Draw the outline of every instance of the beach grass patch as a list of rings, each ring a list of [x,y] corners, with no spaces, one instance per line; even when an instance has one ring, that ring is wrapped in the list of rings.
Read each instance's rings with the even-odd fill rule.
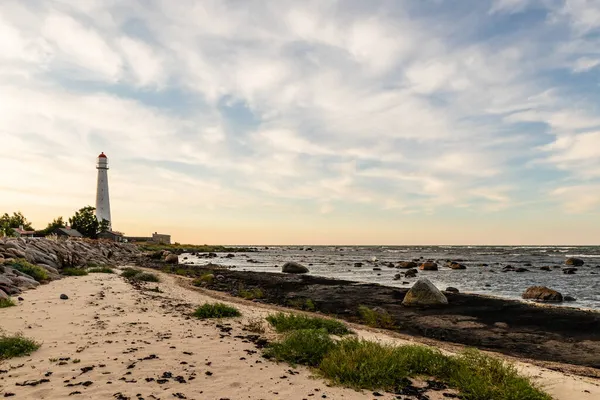
[[[142,274],[140,273],[144,272],[138,269],[128,267],[128,268],[123,269],[121,276],[125,278],[130,279],[137,275]]]
[[[88,269],[88,273],[97,273],[114,274],[115,272],[112,268],[108,267],[95,267]]]
[[[9,298],[7,299],[3,299],[0,299],[0,308],[6,308],[16,306],[16,305],[13,300]]]
[[[277,332],[287,332],[297,330],[315,330],[324,329],[328,334],[343,335],[353,333],[341,322],[330,319],[316,317],[312,317],[290,313],[279,313],[275,314],[272,314],[266,317],[267,322],[273,326]]]
[[[84,269],[78,268],[66,268],[61,271],[62,275],[67,276],[84,276],[88,275],[88,271]]]
[[[241,312],[234,307],[221,303],[206,303],[197,308],[192,315],[197,318],[201,319],[218,318],[223,318],[236,317],[241,316]]]
[[[387,311],[383,310],[380,311],[375,309],[372,309],[363,305],[359,305],[358,312],[362,320],[366,325],[377,328],[391,329],[395,326],[393,318]]]
[[[49,278],[48,272],[43,268],[39,266],[30,263],[24,259],[17,259],[8,263],[7,265],[21,272],[30,276],[35,280],[39,282],[47,281]]]
[[[213,273],[204,273],[204,274],[197,278],[192,281],[193,286],[202,286],[206,284],[210,284],[214,281],[215,277]]]
[[[265,327],[264,320],[260,318],[256,318],[249,320],[245,325],[244,323],[243,329],[250,332],[261,334],[265,333]]]
[[[42,345],[31,339],[23,337],[22,334],[7,335],[0,331],[0,360],[27,355],[28,355],[37,350]]]
[[[288,333],[281,341],[270,344],[265,351],[265,357],[288,363],[292,365],[301,364],[317,367],[328,353],[335,347],[335,343],[330,337],[326,329],[306,329],[302,330],[295,330]]]
[[[238,296],[243,298],[247,300],[261,299],[264,298],[264,294],[262,290],[259,288],[255,288],[248,290],[242,288],[238,290]]]
[[[156,283],[160,282],[160,278],[156,275],[152,273],[144,272],[141,273],[136,275],[134,275],[132,279],[135,280],[145,282],[151,282]]]

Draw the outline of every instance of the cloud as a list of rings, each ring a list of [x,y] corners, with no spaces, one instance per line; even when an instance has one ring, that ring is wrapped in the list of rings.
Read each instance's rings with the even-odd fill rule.
[[[469,210],[478,215],[522,207],[549,193],[569,210],[594,208],[575,207],[559,192],[568,178],[572,186],[592,187],[599,176],[598,154],[600,122],[591,104],[593,79],[600,57],[597,50],[595,3],[582,1],[525,0],[471,1],[451,9],[438,2],[372,2],[368,4],[313,1],[168,1],[142,2],[53,1],[24,3],[13,0],[0,4],[0,154],[4,168],[19,166],[13,175],[0,178],[0,186],[9,193],[0,203],[5,208],[21,202],[40,208],[42,202],[29,194],[32,187],[58,207],[66,193],[78,203],[93,196],[93,160],[99,151],[110,153],[116,207],[126,211],[130,222],[154,209],[173,214],[173,224],[192,230],[191,223],[241,210],[249,222],[268,209],[334,218],[355,207],[368,215],[422,215]],[[527,19],[519,30],[507,25],[510,17]],[[459,13],[461,30],[454,28]]]

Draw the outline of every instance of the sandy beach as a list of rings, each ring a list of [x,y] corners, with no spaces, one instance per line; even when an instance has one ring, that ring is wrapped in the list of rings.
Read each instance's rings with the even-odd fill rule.
[[[279,308],[269,305],[260,305],[238,299],[229,299],[242,313],[243,317],[219,321],[201,321],[187,316],[195,306],[208,302],[228,300],[226,295],[187,288],[180,282],[185,279],[160,273],[161,284],[146,284],[147,288],[159,287],[162,293],[138,290],[116,274],[91,274],[87,276],[61,279],[23,293],[23,300],[17,306],[0,310],[0,327],[7,333],[20,332],[42,343],[42,347],[30,356],[0,362],[0,395],[17,399],[55,399],[74,398],[97,399],[231,399],[312,399],[321,398],[344,399],[396,399],[397,395],[385,394],[379,396],[369,391],[360,392],[338,387],[329,387],[326,381],[313,377],[307,368],[275,363],[264,359],[253,340],[253,333],[243,329],[248,323],[266,316]],[[530,376],[557,400],[600,399],[600,380],[561,373],[519,362],[518,369]],[[382,332],[353,325],[358,335],[370,339],[401,344],[406,341]],[[429,392],[430,399],[443,399],[442,392]],[[66,294],[70,299],[61,301],[60,294]],[[275,335],[267,330],[266,336],[271,339]]]

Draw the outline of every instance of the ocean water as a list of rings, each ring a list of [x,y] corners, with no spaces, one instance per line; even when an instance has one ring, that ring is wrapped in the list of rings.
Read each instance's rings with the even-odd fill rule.
[[[387,267],[385,263],[416,260],[436,260],[439,265],[439,271],[419,271],[418,277],[426,277],[442,290],[450,285],[465,293],[475,293],[519,300],[527,287],[535,285],[546,286],[578,299],[574,302],[563,302],[561,306],[595,309],[600,309],[600,246],[583,247],[579,246],[309,246],[274,246],[270,247],[257,247],[258,252],[246,253],[236,253],[234,258],[226,258],[224,253],[213,259],[200,258],[186,254],[183,262],[204,265],[210,262],[242,270],[255,271],[280,272],[283,264],[289,261],[296,261],[308,267],[312,275],[344,279],[360,282],[375,283],[395,287],[410,287],[418,278],[393,280],[394,275],[406,271]],[[561,272],[567,257],[575,257],[583,259],[585,263],[575,274],[568,275]],[[454,270],[444,267],[446,260],[454,260],[466,265],[467,270]],[[505,265],[528,268],[529,272],[501,272]],[[551,271],[540,271],[541,266],[551,266]],[[364,263],[360,269],[353,266],[358,262]],[[374,271],[373,267],[380,267],[382,271]]]

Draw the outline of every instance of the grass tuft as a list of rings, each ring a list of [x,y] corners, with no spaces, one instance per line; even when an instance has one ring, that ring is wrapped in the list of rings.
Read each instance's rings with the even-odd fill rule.
[[[262,334],[266,332],[265,327],[264,320],[259,318],[255,318],[250,320],[243,326],[244,330],[252,332]]]
[[[30,263],[24,259],[17,259],[8,263],[7,265],[21,272],[30,276],[35,280],[39,282],[46,281],[49,279],[48,273],[44,268],[34,265]]]
[[[261,299],[264,298],[264,294],[262,290],[259,288],[255,288],[248,290],[242,288],[238,290],[238,296],[243,298],[247,300]]]
[[[7,299],[3,299],[0,299],[0,308],[4,308],[16,306],[16,305],[13,300],[9,298]]]
[[[139,274],[134,276],[132,279],[134,280],[146,282],[152,282],[156,283],[160,282],[160,280],[158,276],[154,274],[145,272]]]
[[[297,330],[315,330],[324,329],[328,334],[343,335],[353,333],[344,324],[338,321],[329,319],[314,317],[310,317],[302,315],[287,313],[278,313],[267,316],[266,320],[274,327],[277,332],[285,332]]]
[[[130,279],[137,275],[142,274],[140,273],[144,272],[138,269],[128,267],[128,268],[123,269],[123,271],[121,274],[122,277]]]
[[[395,326],[394,321],[392,316],[385,310],[379,311],[375,309],[371,309],[363,305],[359,305],[358,310],[360,316],[363,322],[369,326],[378,328],[391,329]]]
[[[21,333],[10,336],[0,332],[0,360],[27,355],[28,355],[37,350],[41,345],[33,340],[23,337]]]
[[[84,276],[88,275],[88,271],[84,269],[78,268],[66,268],[61,271],[62,275],[67,276]]]
[[[242,314],[235,308],[222,303],[206,303],[198,307],[192,315],[197,318],[202,319],[215,318],[239,317]]]
[[[195,286],[202,286],[205,284],[210,284],[214,281],[215,277],[213,273],[206,273],[201,276],[193,280],[192,283]]]
[[[298,330],[289,332],[282,341],[273,343],[266,349],[265,354],[266,358],[273,358],[279,361],[284,361],[293,365],[300,364],[307,365],[315,367],[319,365],[328,352],[334,348],[335,344],[328,334],[326,329],[306,329],[304,330]]]
[[[113,269],[109,267],[95,267],[88,269],[88,273],[100,273],[113,274],[115,273]]]

